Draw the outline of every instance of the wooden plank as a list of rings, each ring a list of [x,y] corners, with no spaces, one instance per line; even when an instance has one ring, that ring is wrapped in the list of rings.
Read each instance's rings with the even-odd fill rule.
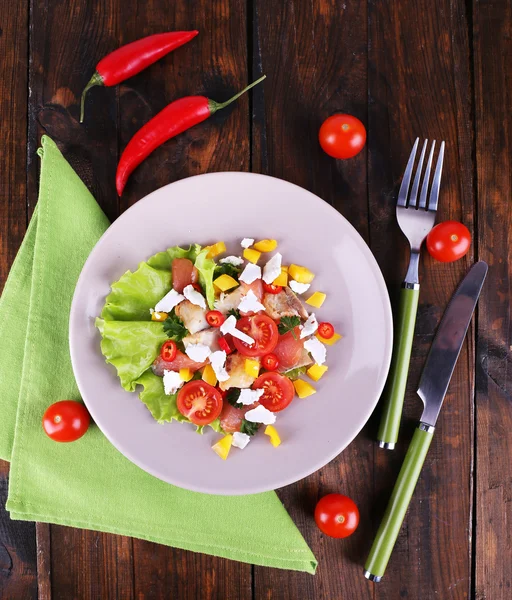
[[[461,0],[440,0],[433,11],[431,3],[421,1],[384,3],[371,0],[369,4],[368,62],[369,158],[368,188],[371,220],[370,236],[372,249],[385,275],[394,300],[406,270],[406,243],[394,219],[397,188],[415,137],[446,140],[446,151],[437,222],[450,218],[461,220],[472,230],[473,224],[472,131],[468,117],[471,111],[469,48],[467,33],[468,26],[465,5]],[[471,569],[470,552],[472,485],[474,335],[470,331],[455,372],[426,462],[383,581],[374,590],[377,599],[413,598],[467,598],[470,591]],[[421,411],[421,403],[414,394],[435,328],[455,287],[473,260],[473,249],[463,260],[452,264],[435,263],[425,252],[420,271],[420,303],[402,427],[397,449],[393,452],[380,450],[376,452],[373,510],[375,533]],[[367,552],[371,544],[371,537],[367,542]]]
[[[512,569],[509,558],[512,554],[512,466],[510,460],[512,453],[512,416],[510,411],[512,396],[511,354],[512,322],[510,299],[512,252],[512,184],[511,180],[512,130],[510,123],[512,100],[510,84],[512,77],[512,5],[505,0],[492,2],[473,2],[473,42],[475,71],[476,171],[478,201],[478,256],[489,263],[488,278],[479,304],[478,318],[476,416],[476,445],[477,453],[476,476],[476,516],[475,599],[480,600],[486,598],[501,599],[510,598],[512,594]]]
[[[8,488],[8,463],[0,460],[0,598],[37,598],[36,548],[35,527],[33,523],[10,520],[9,513],[5,510]]]
[[[253,19],[253,77],[265,72],[268,76],[264,89],[255,90],[253,109],[253,170],[279,177],[305,187],[335,206],[368,241],[368,225],[365,150],[352,161],[335,161],[323,153],[318,143],[318,130],[322,121],[335,112],[349,112],[367,122],[367,17],[365,3],[306,3],[293,0],[281,4],[279,11],[269,0],[255,0]],[[280,497],[319,560],[317,576],[256,567],[254,576],[255,598],[296,599],[373,598],[372,584],[362,577],[364,543],[371,534],[370,510],[372,501],[373,447],[370,429],[366,428],[342,455],[318,472],[302,481],[279,491]],[[361,525],[352,538],[342,541],[328,538],[320,533],[313,520],[313,511],[318,498],[330,492],[345,493],[356,500],[361,513]]]
[[[136,19],[131,4],[121,4],[120,21],[123,25],[118,42],[123,44],[143,36],[167,30],[199,30],[200,34],[184,47],[180,48],[137,76],[124,83],[119,90],[119,138],[121,151],[138,129],[171,101],[186,95],[203,94],[215,100],[225,100],[247,84],[246,17],[245,0],[190,3],[184,0],[171,3],[167,2],[139,3]],[[132,175],[120,203],[122,211],[148,193],[164,185],[182,178],[210,171],[235,170],[249,170],[249,105],[247,95],[235,105],[165,144],[154,152]],[[178,550],[135,539],[133,543],[134,571],[134,593],[136,597],[153,598],[243,598],[251,595],[251,566],[212,557]]]
[[[63,4],[32,0],[30,26],[30,67],[29,78],[30,96],[28,196],[30,213],[37,202],[39,162],[34,153],[43,132],[54,139],[67,159],[81,177],[111,219],[118,215],[118,207],[113,176],[117,160],[116,107],[115,91],[111,89],[96,89],[91,92],[84,125],[79,125],[79,100],[82,89],[91,75],[98,60],[117,45],[118,3],[114,0],[104,3],[101,10],[96,10],[84,0],[75,0]],[[114,597],[131,598],[133,590],[132,547],[129,538],[62,527],[42,525],[38,531],[41,597],[68,598],[100,598]]]
[[[28,5],[20,3],[1,3],[0,8],[0,89],[0,133],[2,141],[3,172],[0,181],[0,290],[3,289],[9,271],[26,229],[26,177],[27,77]],[[37,591],[35,528],[33,524],[11,520],[4,507],[7,499],[9,466],[0,460],[0,598],[36,598]]]
[[[51,581],[51,525],[47,523],[36,523],[37,562],[38,600],[51,600],[52,596]]]
[[[79,104],[82,90],[92,74],[99,59],[117,46],[118,0],[110,0],[102,4],[101,11],[85,0],[73,0],[63,3],[49,3],[44,0],[31,0],[29,89],[30,95],[29,111],[28,164],[28,187],[29,207],[32,212],[37,200],[39,169],[39,160],[35,154],[41,135],[47,134],[55,141],[71,165],[86,184],[112,221],[118,214],[118,205],[116,196],[114,175],[117,162],[117,139],[116,128],[117,118],[116,91],[112,88],[93,88],[89,94],[84,125],[79,123]]]

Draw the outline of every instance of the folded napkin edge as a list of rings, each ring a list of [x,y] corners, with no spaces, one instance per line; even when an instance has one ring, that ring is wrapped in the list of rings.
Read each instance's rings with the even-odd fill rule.
[[[272,568],[279,568],[306,572],[313,575],[316,573],[318,562],[310,550],[306,549],[276,549],[276,551],[294,554],[310,554],[310,558],[278,556],[245,550],[213,543],[193,542],[188,540],[164,538],[154,534],[149,535],[143,532],[136,532],[132,530],[128,536],[186,550],[214,555],[223,558],[260,566],[269,567],[268,561],[272,560]],[[28,520],[85,529],[126,536],[126,532],[117,527],[97,522],[82,521],[75,518],[69,520],[65,518],[43,515],[27,512],[19,512],[10,505],[15,504],[11,502],[6,506],[12,520]],[[232,554],[236,552],[236,557]]]

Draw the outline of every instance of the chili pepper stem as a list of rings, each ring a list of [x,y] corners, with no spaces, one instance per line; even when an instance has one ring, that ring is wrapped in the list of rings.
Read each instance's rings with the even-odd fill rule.
[[[96,70],[93,75],[82,92],[80,110],[80,123],[82,123],[84,118],[84,105],[85,97],[89,89],[97,85],[104,85],[103,79],[101,75]]]
[[[265,79],[267,75],[264,75],[246,87],[241,91],[223,103],[219,103],[213,100],[209,99],[208,102],[211,115],[212,114],[224,108],[236,100],[242,95]]]

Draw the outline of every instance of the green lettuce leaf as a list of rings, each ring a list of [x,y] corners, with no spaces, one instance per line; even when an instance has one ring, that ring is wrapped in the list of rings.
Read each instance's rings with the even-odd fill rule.
[[[102,334],[101,350],[107,362],[111,364],[116,368],[122,387],[128,391],[134,391],[137,384],[137,380],[151,365],[159,353],[161,345],[168,339],[162,327],[162,323],[149,321],[111,321],[96,319],[96,325]]]
[[[151,321],[149,309],[154,307],[159,300],[169,292],[172,286],[171,270],[172,260],[176,258],[188,258],[195,262],[202,248],[196,244],[187,249],[172,247],[149,258],[147,262],[140,263],[138,269],[134,272],[128,271],[116,282],[111,285],[111,293],[107,296],[105,305],[100,316],[104,319],[111,321]]]
[[[160,423],[169,422],[174,419],[178,421],[187,422],[191,422],[178,411],[176,402],[177,394],[165,395],[163,383],[163,378],[156,376],[149,368],[135,383],[144,387],[139,395],[140,399],[146,406],[154,418]]]
[[[220,425],[220,419],[218,418],[211,423],[205,426],[197,426],[196,432],[202,435],[204,432],[205,427],[210,427],[215,431],[219,433],[222,433],[223,431]]]
[[[207,258],[207,250],[203,250],[198,255],[195,261],[195,266],[199,273],[199,281],[205,293],[208,305],[210,309],[214,309],[215,296],[213,280],[216,264],[214,260]]]

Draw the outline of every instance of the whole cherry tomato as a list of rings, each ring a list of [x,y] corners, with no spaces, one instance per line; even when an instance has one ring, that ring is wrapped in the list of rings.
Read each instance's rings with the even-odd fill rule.
[[[328,155],[338,159],[346,159],[351,158],[358,154],[363,148],[366,142],[366,130],[362,122],[355,117],[347,114],[335,114],[325,120],[319,131],[319,141],[322,148]]]
[[[327,495],[320,499],[315,508],[315,521],[320,530],[327,535],[334,538],[344,538],[349,536],[356,530],[359,523],[359,512],[355,503],[349,497],[339,494],[333,493]]]
[[[426,242],[428,251],[432,257],[441,262],[452,262],[458,260],[468,252],[471,244],[471,235],[467,227],[461,223],[456,221],[446,221],[435,226],[428,235]]]
[[[48,407],[43,416],[42,422],[45,433],[53,440],[59,442],[71,442],[77,440],[85,434],[88,428],[90,421],[90,416],[84,405],[80,402],[72,400],[64,400],[55,403]]]

